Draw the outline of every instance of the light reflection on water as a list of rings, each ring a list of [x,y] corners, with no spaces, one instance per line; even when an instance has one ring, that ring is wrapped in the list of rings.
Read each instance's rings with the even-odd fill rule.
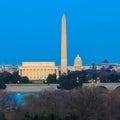
[[[13,99],[17,100],[18,105],[22,105],[23,101],[23,98],[26,96],[32,95],[36,95],[38,93],[10,93],[9,95],[11,99]]]

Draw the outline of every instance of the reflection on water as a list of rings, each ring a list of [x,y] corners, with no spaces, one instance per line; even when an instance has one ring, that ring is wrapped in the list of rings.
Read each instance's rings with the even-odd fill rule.
[[[32,95],[36,95],[36,93],[10,93],[9,96],[12,100],[13,99],[17,100],[18,105],[22,105],[23,101],[23,98],[26,96]]]

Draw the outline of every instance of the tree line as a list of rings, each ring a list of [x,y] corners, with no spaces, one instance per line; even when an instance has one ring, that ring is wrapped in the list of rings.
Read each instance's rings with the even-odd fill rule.
[[[19,84],[31,83],[28,78],[29,77],[24,76],[26,77],[22,77],[18,75],[18,73],[11,74],[11,73],[5,71],[1,73],[0,74],[0,89],[5,89],[6,88],[6,84],[16,84],[21,83]]]
[[[92,79],[94,79],[96,81],[98,77],[101,80],[99,81],[103,83],[112,82],[110,83],[115,82],[120,82],[120,73],[113,71],[104,71],[106,72],[95,70],[84,70],[82,71],[73,71],[68,73],[67,75],[65,74],[60,75],[58,79],[55,74],[49,74],[47,78],[45,83],[50,84],[59,84],[58,88],[65,89],[72,89],[79,86],[82,86],[83,83],[87,83],[88,82]],[[28,79],[29,78],[25,76],[23,77],[19,76],[17,72],[13,74],[11,74],[7,72],[2,72],[4,73],[0,73],[0,89],[5,89],[6,87],[5,83],[6,84],[14,84],[21,83],[19,84],[33,83]]]

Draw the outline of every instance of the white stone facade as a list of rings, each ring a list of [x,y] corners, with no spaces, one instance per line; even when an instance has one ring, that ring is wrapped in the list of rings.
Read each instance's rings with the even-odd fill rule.
[[[47,78],[49,74],[56,74],[57,78],[59,76],[58,73],[58,67],[54,65],[56,64],[53,62],[24,62],[23,61],[22,66],[19,67],[19,75],[23,77],[23,76],[27,76],[29,79],[30,80],[35,81],[46,80],[46,78]]]

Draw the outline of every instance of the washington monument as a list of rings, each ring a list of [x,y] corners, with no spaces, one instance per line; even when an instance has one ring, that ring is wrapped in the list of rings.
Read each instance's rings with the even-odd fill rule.
[[[64,14],[63,13],[62,20],[62,27],[61,31],[62,29],[61,34],[61,74],[65,73],[66,75],[67,73],[67,53],[66,40],[66,18]]]

